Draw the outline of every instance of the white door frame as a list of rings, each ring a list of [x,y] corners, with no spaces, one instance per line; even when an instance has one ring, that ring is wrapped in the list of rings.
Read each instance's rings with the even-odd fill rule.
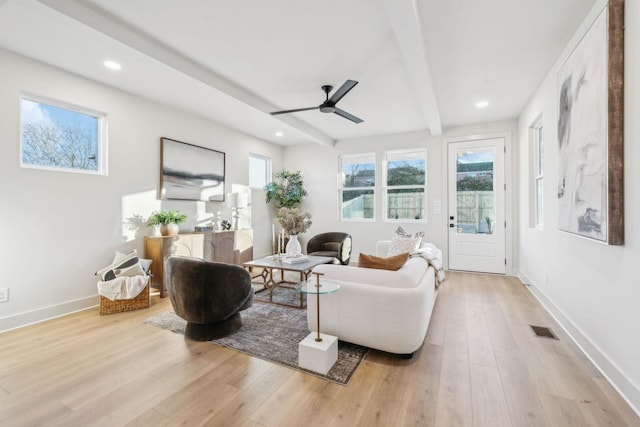
[[[441,151],[443,170],[442,188],[443,200],[449,200],[448,179],[449,175],[448,166],[448,148],[450,143],[480,140],[498,138],[504,138],[504,144],[506,151],[504,158],[504,181],[506,185],[505,200],[505,218],[506,222],[505,239],[505,250],[506,260],[505,275],[513,275],[513,260],[515,256],[513,249],[514,211],[513,206],[513,191],[514,183],[512,169],[513,150],[511,132],[509,131],[480,134],[475,134],[442,138],[442,144]],[[449,222],[448,203],[446,203],[447,207],[447,212],[441,216],[442,220],[441,225],[444,231],[443,245],[442,249],[445,269],[449,269],[449,244],[448,240],[449,228]]]

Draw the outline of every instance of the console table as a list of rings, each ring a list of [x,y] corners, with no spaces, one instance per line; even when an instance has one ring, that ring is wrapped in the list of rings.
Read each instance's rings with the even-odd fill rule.
[[[144,243],[145,258],[153,260],[150,268],[152,276],[151,281],[151,286],[159,289],[161,298],[167,297],[167,289],[164,274],[164,259],[172,255],[196,257],[209,261],[240,265],[253,259],[253,230],[247,229],[245,230],[228,230],[188,233],[182,233],[176,236],[145,236]]]

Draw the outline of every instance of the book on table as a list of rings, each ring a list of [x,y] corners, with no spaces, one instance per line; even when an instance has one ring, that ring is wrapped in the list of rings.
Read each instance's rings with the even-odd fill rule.
[[[283,257],[282,262],[290,264],[293,264],[305,262],[309,260],[309,257],[306,255],[300,255],[302,256],[292,257],[287,256]]]

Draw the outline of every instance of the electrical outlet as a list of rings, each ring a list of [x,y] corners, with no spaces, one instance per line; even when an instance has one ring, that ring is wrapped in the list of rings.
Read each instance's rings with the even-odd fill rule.
[[[8,302],[9,298],[9,288],[0,288],[0,303],[7,302]]]

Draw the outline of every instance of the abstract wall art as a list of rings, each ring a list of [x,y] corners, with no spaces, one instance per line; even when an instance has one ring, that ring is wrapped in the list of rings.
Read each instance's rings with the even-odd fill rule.
[[[613,245],[623,245],[624,241],[623,136],[623,0],[610,0],[558,71],[558,183],[557,187],[558,207],[558,229]]]
[[[166,138],[161,138],[161,154],[160,199],[169,199],[205,201],[225,201],[225,153],[219,151]]]

